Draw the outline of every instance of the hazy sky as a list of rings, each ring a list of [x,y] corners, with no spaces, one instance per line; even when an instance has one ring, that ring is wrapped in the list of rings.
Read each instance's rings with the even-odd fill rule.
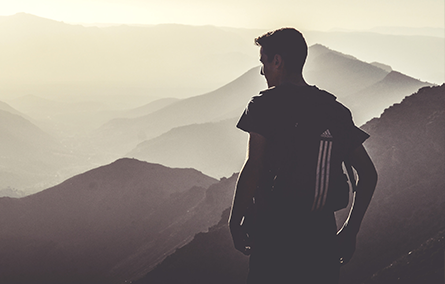
[[[117,23],[140,24],[177,23],[196,25],[209,25],[255,28],[273,28],[283,26],[295,26],[301,29],[328,30],[335,28],[352,29],[367,29],[379,26],[428,27],[444,27],[444,17],[445,11],[444,0],[315,0],[272,0],[268,1],[248,0],[112,0],[0,0],[0,15],[6,16],[20,12],[24,12],[51,19],[73,23]]]

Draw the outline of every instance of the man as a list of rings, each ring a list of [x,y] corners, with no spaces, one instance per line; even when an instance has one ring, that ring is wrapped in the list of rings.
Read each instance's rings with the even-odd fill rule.
[[[356,237],[376,186],[377,174],[373,164],[362,144],[370,136],[354,126],[349,110],[334,100],[334,96],[306,83],[301,72],[307,56],[307,45],[301,33],[293,28],[284,28],[267,33],[255,39],[255,43],[260,47],[261,74],[265,76],[269,88],[252,99],[238,123],[237,127],[249,133],[246,161],[240,173],[235,192],[229,224],[235,248],[246,255],[250,255],[247,283],[338,283],[340,265],[346,264],[351,258],[355,250]],[[329,166],[331,153],[342,153],[350,162],[355,169],[359,178],[350,215],[338,233],[334,216],[335,204],[328,192],[340,166]],[[318,160],[305,167],[307,148],[319,147],[304,141],[306,134],[297,134],[317,132],[320,142]],[[290,165],[301,163],[295,174],[285,174]],[[329,128],[312,130],[323,124],[328,123]],[[311,183],[317,186],[314,194]]]

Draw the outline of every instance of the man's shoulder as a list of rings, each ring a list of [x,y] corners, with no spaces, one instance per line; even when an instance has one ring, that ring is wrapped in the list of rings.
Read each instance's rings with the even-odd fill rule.
[[[253,97],[255,98],[259,98],[261,100],[266,99],[270,97],[279,92],[279,89],[278,91],[276,90],[280,88],[278,88],[274,86],[269,88],[268,88],[259,92],[259,95]]]
[[[271,107],[273,105],[281,105],[285,104],[291,107],[297,105],[303,105],[307,108],[314,109],[315,112],[320,111],[326,111],[336,113],[337,115],[349,117],[351,113],[349,109],[336,99],[338,98],[328,91],[321,89],[314,85],[298,86],[291,84],[283,84],[276,87],[271,87],[260,92],[259,95],[253,97],[252,102],[257,104]]]
[[[253,105],[264,106],[264,107],[271,103],[271,102],[275,100],[277,91],[277,88],[275,87],[270,87],[270,88],[260,91],[258,95],[252,97],[249,104],[251,106]]]

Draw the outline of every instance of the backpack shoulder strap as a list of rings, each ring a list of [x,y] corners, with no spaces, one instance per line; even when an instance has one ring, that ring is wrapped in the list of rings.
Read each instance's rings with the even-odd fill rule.
[[[343,163],[344,163],[347,173],[352,189],[352,192],[356,192],[356,186],[357,186],[354,172],[350,163],[349,159],[345,159]]]

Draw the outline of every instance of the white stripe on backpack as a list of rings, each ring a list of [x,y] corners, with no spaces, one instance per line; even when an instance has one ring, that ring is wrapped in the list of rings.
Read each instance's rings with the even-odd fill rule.
[[[315,188],[315,192],[314,201],[312,207],[312,211],[318,210],[324,207],[327,197],[329,184],[330,164],[332,145],[332,141],[322,139],[320,142],[316,172]],[[333,138],[328,128],[321,136],[321,138]]]

